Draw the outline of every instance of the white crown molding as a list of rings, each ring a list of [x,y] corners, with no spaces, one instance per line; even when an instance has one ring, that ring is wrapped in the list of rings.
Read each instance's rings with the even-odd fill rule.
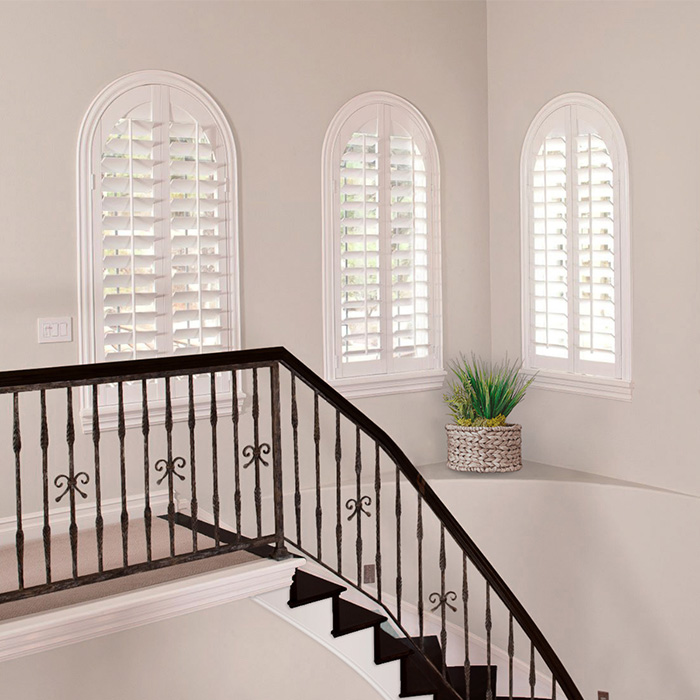
[[[282,561],[264,560],[247,563],[221,570],[189,577],[47,612],[40,613],[0,623],[0,661],[5,661],[77,643],[171,618],[290,586],[295,569],[305,563],[303,558],[292,558]]]

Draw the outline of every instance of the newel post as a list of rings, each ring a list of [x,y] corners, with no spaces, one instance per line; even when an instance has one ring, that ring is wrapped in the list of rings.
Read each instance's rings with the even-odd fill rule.
[[[290,556],[285,546],[284,525],[283,480],[281,446],[281,422],[279,362],[275,362],[270,368],[271,392],[272,455],[275,534],[275,547],[273,555],[274,559],[282,559]]]

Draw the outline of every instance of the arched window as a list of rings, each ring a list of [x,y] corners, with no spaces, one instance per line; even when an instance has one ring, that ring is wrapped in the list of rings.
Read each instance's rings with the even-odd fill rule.
[[[84,362],[109,361],[232,349],[239,345],[236,203],[236,153],[231,129],[221,109],[203,89],[183,76],[161,71],[143,71],[122,77],[105,88],[91,104],[80,131],[78,161],[79,250],[81,270],[81,357]],[[113,399],[106,388],[102,403],[109,406]]]
[[[325,369],[328,380],[350,397],[438,388],[443,382],[441,324],[441,281],[439,207],[439,163],[435,141],[427,121],[410,103],[390,93],[372,92],[355,97],[342,107],[329,126],[323,149],[324,226]]]
[[[626,147],[621,129],[611,112],[599,101],[588,95],[573,93],[560,96],[543,107],[533,121],[526,136],[521,158],[523,292],[523,355],[525,367],[540,370],[540,382],[605,395],[623,397],[629,394],[630,368],[630,303],[628,169]]]

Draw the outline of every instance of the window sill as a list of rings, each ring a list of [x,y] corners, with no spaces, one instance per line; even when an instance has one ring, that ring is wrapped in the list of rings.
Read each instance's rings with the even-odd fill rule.
[[[580,375],[550,370],[539,370],[531,387],[535,388],[544,389],[582,395],[625,401],[631,401],[633,385],[631,381],[598,377],[590,375]],[[533,369],[523,369],[523,375],[532,376],[537,372]]]
[[[117,406],[112,405],[99,407],[100,431],[107,431],[118,430],[118,411]],[[142,428],[142,404],[131,403],[124,406],[125,428]],[[165,400],[151,400],[148,409],[149,425],[163,425],[165,421]],[[189,401],[187,397],[173,399],[171,403],[173,422],[182,422],[188,420],[189,414]],[[194,398],[196,420],[209,419],[211,408],[209,395]],[[230,394],[219,394],[216,399],[217,411],[217,416],[230,416],[232,412],[232,402]],[[80,409],[80,419],[83,433],[89,434],[93,433],[92,407]],[[239,413],[243,411],[243,406],[246,395],[241,393],[237,396]]]
[[[441,369],[410,372],[405,372],[388,375],[379,375],[333,379],[329,380],[330,384],[344,396],[349,399],[362,398],[423,391],[437,390],[443,387],[446,371]]]

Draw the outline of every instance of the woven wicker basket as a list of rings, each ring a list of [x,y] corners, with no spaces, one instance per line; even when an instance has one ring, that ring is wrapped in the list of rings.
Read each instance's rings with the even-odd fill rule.
[[[516,424],[494,427],[468,427],[451,424],[446,426],[448,441],[448,467],[460,471],[491,472],[503,472],[516,471],[522,468],[521,449],[521,426]]]

